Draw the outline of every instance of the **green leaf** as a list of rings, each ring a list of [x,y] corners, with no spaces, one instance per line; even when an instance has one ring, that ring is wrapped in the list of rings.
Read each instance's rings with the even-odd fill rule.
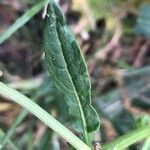
[[[91,94],[90,92],[91,88],[90,81],[84,59],[81,54],[80,49],[75,40],[75,38],[70,30],[66,24],[64,17],[60,9],[54,2],[50,2],[48,8],[45,22],[44,35],[44,42],[43,40],[44,46],[46,63],[49,71],[50,76],[52,77],[55,82],[56,86],[65,94],[70,114],[73,118],[74,123],[75,121],[74,128],[76,126],[78,130],[83,133],[84,141],[88,144],[88,133],[96,130],[99,126],[99,121],[98,116],[91,104]]]
[[[150,128],[149,126],[145,126],[145,127],[140,128],[130,132],[130,133],[124,135],[109,143],[104,145],[103,147],[102,145],[102,149],[105,150],[112,150],[114,148],[118,150],[123,150],[129,146],[149,136],[150,136]]]
[[[52,129],[59,135],[67,141],[78,150],[91,150],[87,145],[76,136],[63,125],[59,122],[47,112],[34,102],[30,99],[24,95],[23,95],[19,92],[9,87],[5,84],[1,82],[0,83],[0,95],[1,95],[17,103],[28,110],[30,112],[33,114],[48,126]]]
[[[25,14],[16,20],[15,23],[8,28],[7,31],[6,31],[0,35],[0,44],[2,43],[7,39],[21,27],[26,23],[36,14],[40,11],[49,0],[43,0],[41,1],[35,5],[29,10],[25,12]]]

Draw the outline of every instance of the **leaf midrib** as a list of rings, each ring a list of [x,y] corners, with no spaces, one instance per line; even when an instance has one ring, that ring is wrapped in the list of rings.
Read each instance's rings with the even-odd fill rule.
[[[65,63],[65,65],[67,69],[66,70],[68,73],[72,86],[74,90],[74,93],[76,97],[79,108],[79,109],[81,116],[82,123],[83,129],[84,139],[86,143],[89,143],[87,130],[87,126],[84,112],[82,108],[82,103],[81,105],[80,99],[77,93],[78,93],[74,84],[74,81],[72,79],[71,74],[69,70],[68,64],[66,63],[66,59],[64,53],[63,52],[62,45],[60,41],[61,41],[59,36],[57,26],[56,28],[57,34],[61,48],[61,52]],[[54,12],[55,14],[55,11]],[[57,21],[56,22],[57,24]]]

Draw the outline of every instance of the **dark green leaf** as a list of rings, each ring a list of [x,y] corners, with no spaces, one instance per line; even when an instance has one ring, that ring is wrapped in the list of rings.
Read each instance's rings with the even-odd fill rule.
[[[69,112],[73,118],[76,123],[77,128],[83,133],[84,139],[87,143],[88,133],[96,130],[99,126],[99,120],[97,114],[91,104],[91,92],[90,94],[91,87],[89,78],[84,60],[81,54],[80,49],[75,40],[75,38],[66,24],[66,23],[61,11],[55,3],[51,2],[48,7],[44,31],[44,48],[45,52],[46,62],[50,75],[53,79],[60,90],[65,94],[69,108]]]

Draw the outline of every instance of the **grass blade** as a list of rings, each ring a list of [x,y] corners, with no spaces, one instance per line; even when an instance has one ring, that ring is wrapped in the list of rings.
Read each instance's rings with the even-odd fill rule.
[[[10,146],[11,146],[12,150],[19,150],[9,138],[7,138],[7,141]],[[6,136],[4,132],[0,129],[0,142],[1,140],[2,139]],[[0,145],[0,149],[2,149],[3,148],[1,144]]]
[[[0,142],[1,148],[2,148],[7,144],[8,140],[9,139],[10,139],[14,132],[18,124],[21,123],[21,122],[25,117],[28,113],[29,112],[25,109],[22,109],[17,117],[11,126],[7,133],[4,137],[4,139],[3,137],[1,141]]]
[[[136,142],[137,142],[149,136],[150,136],[150,127],[148,126],[144,126],[146,127],[142,127],[125,135],[124,135],[109,143],[104,145],[102,148],[104,149],[102,150],[110,150],[114,148],[118,150],[122,150],[128,147]]]
[[[29,10],[25,12],[25,14],[16,20],[14,24],[9,27],[5,32],[0,35],[0,44],[2,43],[7,39],[15,32],[26,23],[36,14],[42,9],[46,2],[47,4],[48,0],[42,0],[34,6]]]
[[[0,83],[0,95],[1,95],[17,103],[28,110],[30,112],[33,114],[42,121],[48,126],[51,128],[58,134],[67,141],[78,150],[90,150],[90,148],[82,141],[70,131],[53,117],[47,112],[44,110],[38,105],[30,99],[24,95],[17,91],[9,87],[5,84],[1,82]]]
[[[0,142],[2,148],[7,144],[8,140],[9,139],[10,139],[13,134],[14,133],[17,126],[21,123],[28,113],[28,111],[27,110],[23,108],[19,113],[13,122],[13,123],[9,129],[4,137]],[[36,102],[37,97],[35,96],[34,95],[32,99]],[[12,84],[9,84],[10,87],[12,87]]]

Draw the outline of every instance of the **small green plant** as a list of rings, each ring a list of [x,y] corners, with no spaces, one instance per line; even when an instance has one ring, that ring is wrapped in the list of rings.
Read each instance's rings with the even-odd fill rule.
[[[0,43],[2,43],[29,20],[48,2],[47,15],[46,13],[43,41],[43,45],[45,52],[45,59],[48,70],[51,77],[55,83],[58,89],[59,89],[65,94],[65,98],[72,121],[72,126],[79,134],[79,138],[74,134],[62,124],[38,105],[30,99],[24,95],[1,82],[0,83],[0,95],[1,95],[19,104],[26,109],[22,111],[10,129],[5,135],[0,129],[0,149],[4,147],[8,142],[12,145],[13,149],[17,149],[12,140],[11,141],[11,137],[16,127],[23,119],[27,115],[27,110],[33,114],[62,137],[76,149],[79,150],[92,150],[95,148],[92,144],[92,134],[94,131],[99,129],[99,119],[98,115],[95,110],[91,104],[91,85],[85,62],[79,47],[76,42],[75,38],[67,25],[64,17],[60,9],[54,1],[50,0],[51,1],[45,0],[37,4],[27,12],[20,18],[4,33],[0,37]],[[102,149],[107,150],[117,149],[118,150],[122,150],[126,148],[132,144],[138,141],[150,136],[150,130],[149,125],[145,125],[140,127],[134,131],[118,138],[111,142],[102,146]],[[148,147],[147,141],[143,147]]]

